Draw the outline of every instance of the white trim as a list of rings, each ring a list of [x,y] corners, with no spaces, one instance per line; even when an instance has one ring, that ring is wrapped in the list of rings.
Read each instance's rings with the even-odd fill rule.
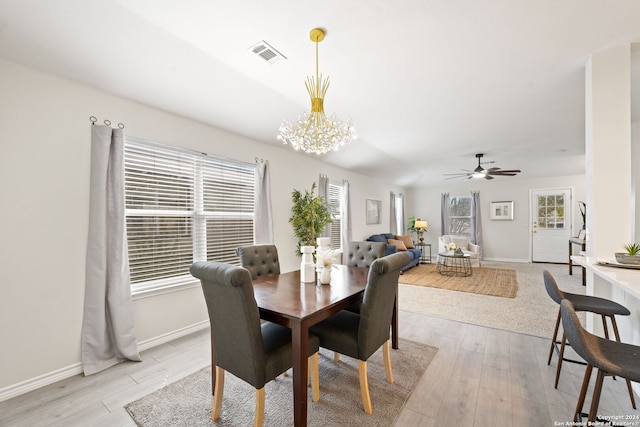
[[[18,383],[0,389],[0,402],[7,400],[73,376],[83,374],[82,363],[80,362]],[[200,331],[209,327],[209,321],[208,319],[192,325],[149,339],[142,341],[138,343],[138,350],[143,351],[187,335]]]
[[[82,373],[83,372],[81,363],[77,363],[57,370],[49,373],[8,386],[0,389],[0,402],[4,401],[37,389],[56,382]]]
[[[208,328],[210,324],[208,319],[197,323],[171,332],[166,334],[161,335],[138,343],[138,350],[143,351],[160,345],[165,343],[176,339],[199,331]]]
[[[527,259],[521,259],[501,258],[497,258],[485,257],[480,261],[491,261],[504,262],[525,263],[531,263],[531,260]]]

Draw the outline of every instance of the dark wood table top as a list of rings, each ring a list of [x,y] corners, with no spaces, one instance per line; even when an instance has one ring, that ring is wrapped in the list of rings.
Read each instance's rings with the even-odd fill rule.
[[[263,318],[283,324],[283,320],[277,321],[275,317],[299,320],[308,318],[319,312],[332,311],[333,307],[339,304],[344,306],[345,300],[359,301],[367,283],[369,269],[364,267],[351,267],[343,265],[333,265],[330,285],[322,285],[315,283],[300,283],[300,271],[294,271],[274,276],[269,276],[257,279],[253,281],[255,297]]]

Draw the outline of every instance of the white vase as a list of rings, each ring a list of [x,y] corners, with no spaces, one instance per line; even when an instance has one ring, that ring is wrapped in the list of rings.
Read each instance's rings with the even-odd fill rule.
[[[331,279],[331,267],[323,267],[320,273],[320,283],[323,284],[329,284]]]
[[[315,251],[315,247],[311,246],[301,246],[302,259],[300,269],[300,278],[302,282],[307,283],[311,283],[316,281],[315,266],[312,253]]]

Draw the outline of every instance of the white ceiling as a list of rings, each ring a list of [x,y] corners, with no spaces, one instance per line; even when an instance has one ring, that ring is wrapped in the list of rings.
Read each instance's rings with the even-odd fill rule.
[[[590,54],[630,42],[640,42],[640,0],[485,0],[481,2],[465,0],[230,0],[0,0],[0,56],[76,80],[122,96],[275,145],[281,119],[293,120],[311,105],[303,81],[315,71],[315,47],[307,35],[313,27],[323,27],[328,34],[319,47],[320,72],[332,78],[325,102],[325,112],[354,122],[359,138],[347,148],[327,155],[325,161],[404,186],[443,185],[443,174],[476,167],[475,153],[481,153],[496,167],[522,169],[520,176],[495,178],[501,180],[584,173],[584,66]],[[248,48],[263,39],[288,58],[271,66],[248,52]],[[640,50],[632,54],[632,121],[640,119]]]

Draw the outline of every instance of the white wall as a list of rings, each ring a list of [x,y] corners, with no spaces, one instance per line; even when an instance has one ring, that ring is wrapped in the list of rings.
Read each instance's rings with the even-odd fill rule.
[[[577,235],[583,223],[578,208],[578,201],[585,201],[585,175],[537,179],[525,179],[505,177],[499,177],[493,180],[476,182],[472,180],[455,182],[448,181],[441,186],[410,190],[406,192],[408,201],[406,208],[406,216],[416,215],[429,221],[429,230],[424,235],[426,243],[431,243],[434,256],[437,252],[437,242],[441,232],[441,194],[447,192],[452,196],[467,195],[472,191],[480,191],[481,217],[484,258],[488,260],[519,261],[530,262],[530,227],[529,212],[530,208],[529,189],[569,187],[574,189],[572,206],[573,230],[572,235]],[[489,219],[489,207],[491,201],[514,201],[514,221],[493,221]]]
[[[0,129],[0,183],[2,206],[0,210],[0,340],[3,349],[0,354],[0,393],[19,383],[79,364],[89,198],[90,116],[124,123],[126,135],[251,162],[257,157],[270,160],[275,240],[285,271],[298,268],[299,260],[294,254],[296,244],[288,220],[290,213],[290,194],[292,190],[309,188],[321,172],[335,180],[349,179],[351,186],[353,225],[353,239],[360,239],[389,229],[389,191],[402,192],[401,188],[391,187],[371,178],[328,165],[313,158],[273,145],[262,143],[95,90],[80,84],[0,59]],[[200,288],[134,300],[136,331],[140,342],[207,320],[207,316]],[[365,198],[382,200],[382,225],[365,225]]]

